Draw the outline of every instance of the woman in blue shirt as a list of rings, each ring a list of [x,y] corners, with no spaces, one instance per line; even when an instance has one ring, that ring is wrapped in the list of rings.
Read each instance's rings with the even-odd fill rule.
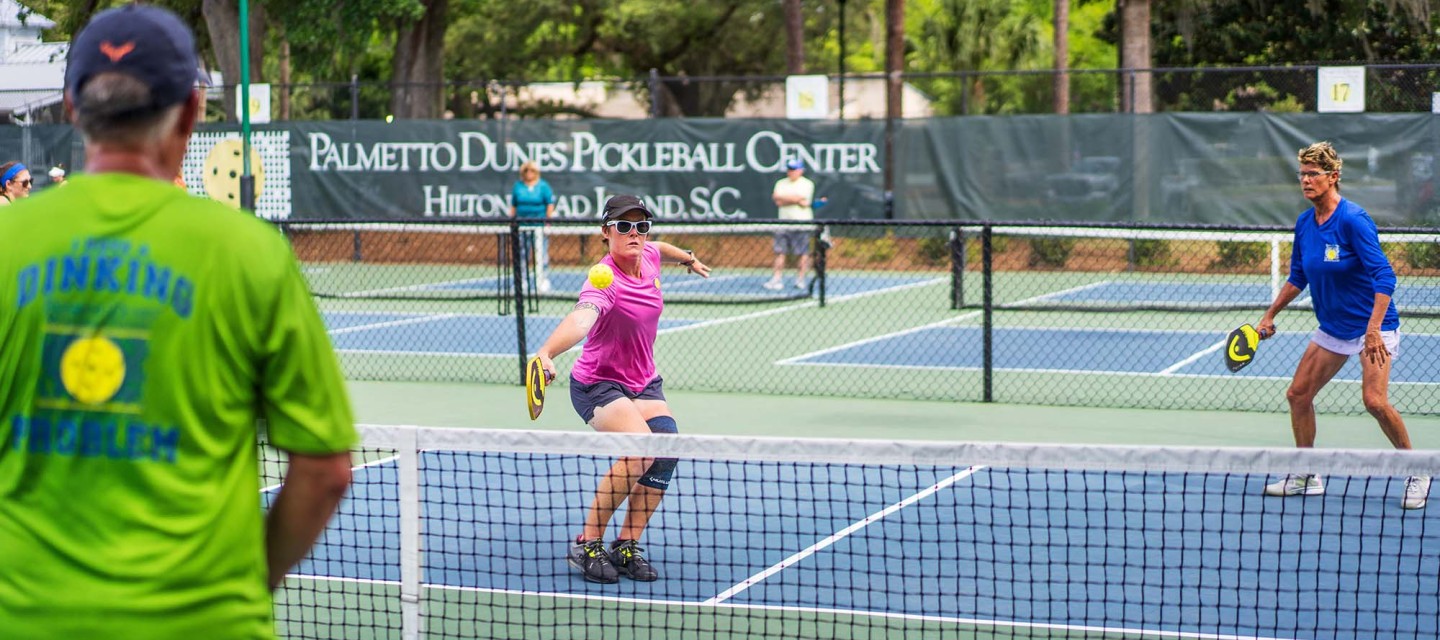
[[[1391,298],[1396,286],[1396,276],[1380,245],[1375,223],[1363,209],[1339,195],[1342,161],[1329,142],[1318,142],[1298,152],[1301,193],[1315,205],[1301,214],[1296,224],[1289,278],[1256,327],[1263,340],[1276,334],[1274,318],[1308,286],[1319,325],[1299,363],[1287,394],[1294,438],[1298,447],[1313,448],[1316,434],[1315,397],[1352,355],[1361,354],[1363,402],[1395,449],[1412,448],[1403,419],[1389,401],[1388,389],[1392,360],[1398,353],[1400,320]],[[1267,496],[1319,495],[1325,493],[1321,477],[1314,474],[1291,474],[1265,487]],[[1424,508],[1431,480],[1427,475],[1407,478],[1402,506],[1407,509]]]
[[[521,232],[521,265],[529,265],[531,249],[535,252],[536,268],[536,288],[539,293],[548,293],[552,287],[547,275],[549,262],[543,226],[543,221],[554,216],[556,199],[550,185],[540,177],[538,166],[532,161],[527,161],[520,167],[520,179],[512,186],[510,216],[522,220],[537,220],[542,222],[521,225],[529,228]]]

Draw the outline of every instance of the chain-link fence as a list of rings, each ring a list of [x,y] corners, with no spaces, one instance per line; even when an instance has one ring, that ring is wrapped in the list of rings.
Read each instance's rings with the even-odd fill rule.
[[[804,395],[1156,408],[1284,411],[1284,390],[1316,324],[1307,295],[1279,318],[1280,335],[1264,343],[1254,364],[1236,374],[1223,367],[1223,338],[1237,325],[1256,322],[1288,275],[1291,233],[1284,228],[1154,228],[829,221],[756,225],[657,224],[651,238],[692,250],[715,270],[707,280],[670,265],[658,281],[667,301],[655,350],[659,370],[671,389]],[[361,379],[518,383],[524,363],[572,308],[590,268],[607,251],[594,224],[526,228],[503,224],[305,224],[286,225],[350,378]],[[1401,282],[1395,296],[1404,324],[1401,354],[1395,361],[1390,392],[1403,413],[1440,414],[1440,393],[1432,373],[1440,368],[1440,235],[1387,228],[1381,239]],[[1322,412],[1361,413],[1359,365],[1351,361],[1318,400]],[[799,232],[808,259],[784,255],[777,275],[776,232]],[[572,365],[579,348],[557,360],[563,373]]]

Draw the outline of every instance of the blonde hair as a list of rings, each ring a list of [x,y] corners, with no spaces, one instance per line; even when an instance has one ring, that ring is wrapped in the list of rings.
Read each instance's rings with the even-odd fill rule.
[[[533,171],[538,176],[540,173],[538,166],[534,161],[526,161],[519,167],[519,175],[524,176],[529,171]]]
[[[1340,173],[1343,162],[1334,148],[1329,142],[1320,141],[1298,151],[1297,158],[1300,164],[1313,164],[1319,167],[1324,171]]]

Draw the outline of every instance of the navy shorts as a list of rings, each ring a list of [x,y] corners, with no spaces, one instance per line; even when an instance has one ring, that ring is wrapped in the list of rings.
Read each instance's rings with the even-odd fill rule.
[[[811,231],[803,229],[776,232],[774,235],[772,249],[775,254],[786,254],[794,256],[804,255],[809,252],[810,247]]]
[[[637,394],[617,382],[602,380],[588,385],[578,382],[572,375],[570,379],[570,394],[573,406],[587,425],[593,419],[595,410],[623,397],[635,400],[641,399],[665,401],[662,377],[656,376]]]

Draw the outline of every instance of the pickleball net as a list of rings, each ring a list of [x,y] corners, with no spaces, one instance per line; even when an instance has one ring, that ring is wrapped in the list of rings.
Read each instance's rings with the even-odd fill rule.
[[[1211,449],[822,440],[364,427],[351,494],[320,543],[277,595],[278,627],[285,638],[1358,638],[1431,638],[1440,632],[1440,507],[1401,509],[1407,475],[1440,471],[1440,456],[1432,452],[1266,449]],[[654,583],[587,584],[564,560],[602,474],[622,455],[680,458],[675,480],[640,543],[662,577]],[[1287,498],[1264,496],[1264,484],[1296,471],[1324,474],[1325,495]],[[263,447],[265,500],[272,498],[284,460]]]

